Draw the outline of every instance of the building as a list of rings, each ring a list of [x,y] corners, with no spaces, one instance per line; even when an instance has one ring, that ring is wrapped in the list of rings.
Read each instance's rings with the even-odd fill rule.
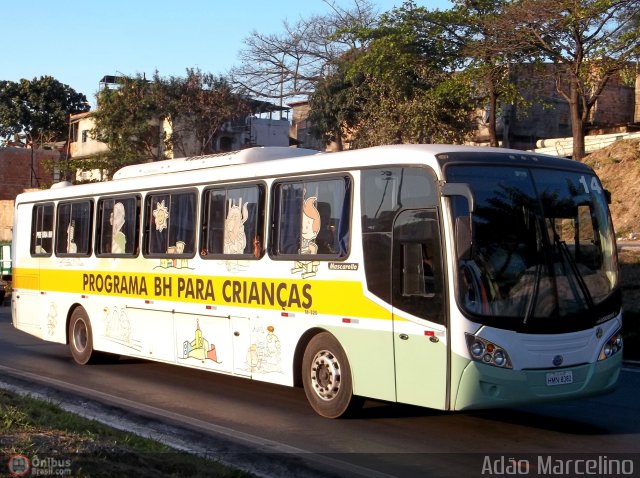
[[[172,149],[166,147],[164,137],[178,130],[189,131],[189,126],[178,119],[172,124],[161,118],[151,121],[149,125],[156,134],[157,140],[153,145],[152,155],[159,160],[198,155],[232,151],[254,146],[291,146],[289,134],[289,120],[282,117],[284,112],[288,112],[289,108],[282,108],[262,101],[252,100],[252,113],[246,117],[240,117],[224,124],[203,152],[196,142],[196,138],[190,134],[181,133],[179,143],[174,143]],[[76,160],[90,159],[108,151],[108,145],[93,137],[92,132],[95,128],[95,123],[91,112],[87,112],[70,116],[69,149],[69,158]],[[77,172],[76,181],[99,181],[104,180],[102,172],[98,170],[86,170]],[[280,119],[273,118],[275,112],[280,112]]]
[[[496,130],[502,146],[525,150],[535,149],[540,141],[558,138],[572,137],[572,132],[569,103],[558,92],[556,86],[556,65],[552,64],[537,65],[523,64],[516,67],[513,74],[518,89],[526,101],[526,105],[503,105],[497,119]],[[640,75],[636,78],[635,87],[625,83],[619,74],[610,79],[593,107],[587,125],[587,135],[630,131],[640,129],[640,115],[636,102],[640,96]],[[486,113],[478,124],[477,134],[470,140],[476,144],[488,144],[489,139],[487,125],[482,120],[486,120]]]
[[[52,167],[60,158],[60,151],[53,149],[49,150],[18,147],[0,147],[0,241],[10,241],[12,236],[14,199],[19,194],[27,190],[47,187],[58,180],[51,167],[47,168],[47,162]]]
[[[323,140],[315,137],[312,132],[312,124],[308,118],[310,108],[308,99],[300,101],[288,103],[292,111],[292,119],[290,129],[290,136],[296,140],[296,144],[301,148],[313,149],[321,151],[325,150],[326,146]]]
[[[526,101],[526,105],[503,105],[500,109],[496,126],[498,136],[501,146],[525,150],[535,149],[539,143],[549,139],[572,137],[569,103],[557,92],[555,74],[557,66],[552,64],[540,65],[525,64],[516,66],[513,73],[517,86]],[[640,130],[640,75],[636,76],[635,87],[624,82],[619,75],[609,81],[593,107],[587,129],[587,134],[617,133]],[[308,119],[309,107],[308,101],[299,101],[288,104],[292,109],[291,135],[300,147],[322,150],[333,150],[335,145],[327,145],[310,134],[312,126]],[[488,112],[480,109],[476,114],[476,132],[468,138],[468,144],[489,145]],[[349,148],[349,137],[344,137],[343,144],[345,149]]]

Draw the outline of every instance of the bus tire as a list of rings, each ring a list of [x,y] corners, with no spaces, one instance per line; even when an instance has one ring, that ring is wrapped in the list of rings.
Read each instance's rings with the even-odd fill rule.
[[[94,355],[93,346],[92,329],[88,315],[83,307],[78,307],[74,309],[69,322],[68,335],[69,348],[75,362],[81,365],[85,365],[91,361]]]
[[[314,410],[320,415],[327,418],[338,418],[346,415],[362,403],[359,397],[353,396],[352,378],[350,368],[346,354],[335,337],[329,333],[322,332],[312,338],[306,347],[302,363],[302,379],[306,397]]]

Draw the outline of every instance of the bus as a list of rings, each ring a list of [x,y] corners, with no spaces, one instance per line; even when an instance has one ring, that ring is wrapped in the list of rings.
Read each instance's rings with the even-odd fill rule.
[[[622,365],[622,314],[616,244],[609,208],[610,197],[591,168],[580,162],[514,150],[450,145],[394,145],[331,153],[291,148],[251,148],[240,151],[127,166],[115,173],[112,181],[80,185],[57,184],[46,190],[21,194],[16,199],[14,228],[12,318],[14,327],[47,341],[67,344],[76,363],[86,364],[106,355],[136,357],[304,389],[311,407],[322,417],[337,418],[355,410],[366,398],[445,410],[463,410],[502,407],[584,397],[613,390]]]

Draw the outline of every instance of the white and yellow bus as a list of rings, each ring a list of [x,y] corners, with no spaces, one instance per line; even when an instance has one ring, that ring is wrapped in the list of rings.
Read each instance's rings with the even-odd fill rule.
[[[615,240],[606,193],[593,171],[583,163],[510,150],[439,145],[398,145],[334,153],[285,148],[261,148],[124,167],[108,182],[72,186],[67,184],[17,196],[14,227],[12,315],[14,327],[49,341],[68,344],[74,360],[82,365],[103,354],[131,356],[291,386],[303,386],[312,408],[323,417],[338,417],[369,398],[447,410],[499,407],[586,396],[609,391],[616,385],[622,360],[621,301]]]

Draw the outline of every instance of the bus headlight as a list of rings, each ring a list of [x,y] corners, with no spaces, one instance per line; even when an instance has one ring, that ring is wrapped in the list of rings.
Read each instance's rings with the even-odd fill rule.
[[[598,361],[604,360],[611,357],[621,351],[623,347],[623,340],[621,332],[617,332],[606,341],[601,350],[598,359]]]
[[[476,361],[501,368],[512,368],[512,366],[508,353],[500,346],[485,339],[469,334],[465,334],[467,345],[471,358]]]

